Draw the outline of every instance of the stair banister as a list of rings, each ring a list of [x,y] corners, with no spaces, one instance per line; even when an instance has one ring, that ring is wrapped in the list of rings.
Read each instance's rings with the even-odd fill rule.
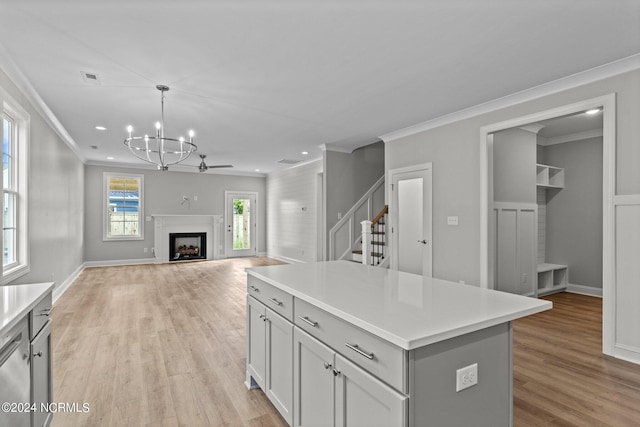
[[[369,265],[369,259],[371,255],[373,247],[372,244],[372,221],[366,220],[361,221],[362,231],[362,265]],[[370,263],[373,264],[373,262]]]

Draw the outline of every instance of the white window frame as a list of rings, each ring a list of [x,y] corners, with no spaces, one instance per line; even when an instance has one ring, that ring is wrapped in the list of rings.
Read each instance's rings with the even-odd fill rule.
[[[29,159],[28,152],[30,132],[30,115],[4,91],[0,91],[0,96],[3,100],[2,116],[9,118],[13,123],[12,148],[13,170],[13,177],[15,185],[11,191],[16,196],[15,217],[16,241],[15,253],[16,261],[5,266],[3,261],[2,275],[0,284],[6,284],[30,272],[28,221],[28,174]],[[3,196],[0,203],[4,212],[4,182],[3,184]],[[0,127],[3,132],[4,120],[1,120]],[[3,232],[0,239],[4,238]],[[4,241],[2,246],[4,249]]]
[[[144,175],[140,174],[135,174],[111,172],[103,172],[103,241],[121,241],[144,240]],[[111,178],[138,179],[139,185],[138,229],[139,233],[135,236],[110,236],[108,232],[109,228],[109,217],[108,213],[109,205],[109,182]]]

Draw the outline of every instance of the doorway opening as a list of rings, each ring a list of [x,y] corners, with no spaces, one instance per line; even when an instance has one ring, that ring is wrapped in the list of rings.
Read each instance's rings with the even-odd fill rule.
[[[494,146],[496,133],[509,129],[517,128],[561,117],[571,116],[594,109],[600,109],[602,116],[602,286],[603,308],[603,353],[612,355],[615,332],[615,284],[613,274],[615,262],[614,243],[614,205],[613,201],[615,190],[615,93],[604,96],[584,101],[494,124],[481,128],[481,136],[480,217],[481,221],[480,232],[480,271],[481,287],[494,288],[496,281],[496,226],[494,212],[495,189],[494,174]],[[544,171],[536,169],[535,173],[540,172],[544,175]]]

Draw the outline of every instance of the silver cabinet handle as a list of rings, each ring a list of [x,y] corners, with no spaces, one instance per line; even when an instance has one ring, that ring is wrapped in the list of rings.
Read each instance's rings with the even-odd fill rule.
[[[264,321],[268,320],[267,319],[267,318],[266,316],[261,314],[260,316],[259,314],[259,318],[263,320]]]
[[[374,353],[367,353],[361,350],[357,344],[355,344],[345,343],[345,346],[370,360],[374,360]]]
[[[36,353],[35,352],[33,356],[36,357],[42,357],[43,353],[44,352],[40,351]]]
[[[50,313],[51,309],[42,309],[44,310],[40,310],[40,312],[36,315],[39,316],[50,316]]]
[[[256,287],[252,285],[250,285],[249,288],[255,292],[259,292],[260,291],[259,288]]]
[[[325,369],[327,369],[327,370],[332,368],[332,364],[325,362],[324,365]]]
[[[335,377],[336,377],[341,374],[341,371],[334,369],[333,368],[333,373]]]
[[[416,242],[424,244],[426,245],[428,242],[425,240],[419,240]]]
[[[283,304],[283,303],[275,298],[269,298],[271,299],[269,300],[278,306],[282,306]]]
[[[313,327],[317,327],[318,323],[319,322],[311,321],[306,315],[305,317],[301,316],[298,316],[298,318],[308,324]]]

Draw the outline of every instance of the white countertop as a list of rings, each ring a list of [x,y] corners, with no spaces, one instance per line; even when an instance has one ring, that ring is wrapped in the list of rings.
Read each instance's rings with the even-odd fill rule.
[[[54,286],[53,282],[48,283],[30,284],[17,285],[0,286],[0,336],[16,324],[36,306]]]
[[[296,264],[248,268],[247,273],[380,337],[406,350],[410,350],[553,308],[551,302],[402,272],[345,261],[331,261],[318,263]]]

